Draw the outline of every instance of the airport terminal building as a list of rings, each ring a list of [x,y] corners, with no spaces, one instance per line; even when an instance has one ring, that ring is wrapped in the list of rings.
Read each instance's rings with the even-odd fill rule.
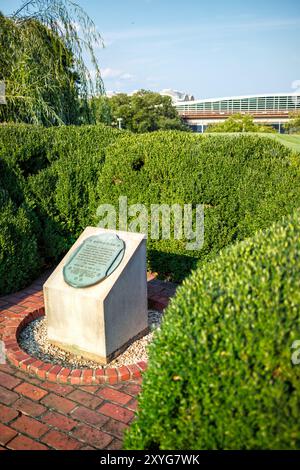
[[[284,132],[284,125],[289,119],[290,114],[296,111],[300,111],[300,93],[282,93],[258,95],[250,95],[186,101],[175,102],[176,108],[179,114],[195,132],[203,133],[209,124],[225,121],[230,116],[236,113],[249,114],[253,116],[254,122],[265,125],[270,125],[282,133]]]

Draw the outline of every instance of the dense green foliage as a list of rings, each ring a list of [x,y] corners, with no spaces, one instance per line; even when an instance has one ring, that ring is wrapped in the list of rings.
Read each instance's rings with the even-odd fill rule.
[[[299,157],[274,139],[252,135],[198,135],[173,131],[136,135],[103,126],[66,126],[50,128],[24,125],[2,125],[0,131],[0,294],[12,292],[28,284],[42,268],[59,260],[87,224],[98,224],[97,207],[101,204],[111,204],[118,210],[119,196],[128,196],[127,205],[143,203],[150,213],[151,204],[180,204],[205,205],[205,240],[201,250],[188,251],[185,239],[148,240],[148,262],[150,268],[172,279],[181,280],[198,264],[202,265],[179,290],[167,312],[161,332],[157,334],[150,355],[150,365],[141,399],[139,417],[127,438],[126,447],[134,448],[299,448],[299,372],[290,363],[292,341],[300,336],[297,317],[300,305],[299,289],[296,281],[299,276],[299,214],[265,232],[254,235],[300,206],[300,184]],[[136,214],[132,213],[129,222],[134,223]]]
[[[41,262],[38,250],[36,233],[35,229],[37,225],[34,214],[29,211],[26,207],[20,206],[18,209],[2,190],[0,194],[0,205],[1,209],[0,214],[0,293],[6,293],[14,291],[19,287],[24,285],[37,274]]]
[[[136,133],[152,132],[158,130],[166,130],[175,129],[189,131],[188,126],[181,120],[175,107],[173,106],[171,98],[167,96],[163,96],[158,93],[144,90],[140,90],[131,96],[123,93],[118,94],[110,98],[104,97],[100,97],[92,99],[92,107],[96,117],[96,121],[109,125],[118,126],[118,118],[122,119],[121,123],[122,127]]]
[[[72,237],[71,241],[80,234],[84,227],[93,223],[97,208],[96,189],[105,157],[105,148],[114,141],[120,135],[119,131],[100,125],[94,126],[71,126],[48,130],[49,145],[47,153],[48,160],[53,161],[52,165],[47,167],[37,174],[28,179],[28,198],[36,204],[40,212],[56,223],[60,230]]]
[[[17,12],[13,13],[9,16],[4,16],[0,11],[0,80],[5,80],[6,90],[6,105],[0,105],[0,122],[21,122],[37,124],[50,125],[90,122],[94,122],[89,103],[89,95],[96,90],[98,94],[103,93],[103,88],[99,70],[93,47],[101,42],[101,38],[95,29],[93,22],[81,8],[73,2],[68,0],[30,0],[23,3]],[[95,67],[96,87],[91,79],[90,72],[85,63],[88,55],[90,59],[90,66]],[[83,50],[87,52],[86,57]]]
[[[133,425],[126,440],[126,449],[249,449],[300,449],[300,367],[291,363],[293,341],[300,339],[300,325],[299,321],[300,299],[299,281],[300,273],[300,215],[298,210],[295,215],[245,241],[225,250],[212,262],[199,269],[180,287],[165,314],[162,327],[150,348],[150,364],[143,381],[143,389],[139,401],[138,419]]]
[[[138,135],[122,132],[102,125],[90,126],[66,126],[47,128],[24,125],[0,125],[0,188],[17,207],[22,206],[27,213],[32,214],[37,222],[34,230],[42,266],[57,262],[87,225],[97,225],[100,221],[96,211],[100,204],[113,204],[118,213],[119,196],[127,196],[127,205],[143,203],[150,216],[152,204],[192,204],[194,212],[197,204],[204,204],[205,228],[204,246],[199,250],[187,250],[187,240],[174,238],[174,217],[171,217],[171,238],[153,240],[149,232],[148,247],[148,267],[171,280],[181,280],[197,265],[211,259],[224,247],[252,235],[258,230],[266,227],[300,205],[300,188],[299,157],[274,140],[250,135],[207,135],[202,137],[194,134],[175,131],[167,131]],[[135,231],[143,230],[136,222],[136,214],[131,213],[129,229]],[[21,286],[16,283],[15,290]]]
[[[49,133],[41,126],[7,124],[7,125],[0,125],[0,160],[4,161],[12,168],[24,176],[35,173],[49,164],[49,161],[47,157],[47,150],[51,142],[49,138]]]
[[[203,137],[194,134],[175,132],[161,132],[139,136],[126,135],[107,150],[105,162],[98,187],[99,201],[118,207],[119,196],[127,195],[129,204],[144,203],[150,215],[151,204],[190,204],[194,207],[198,204],[204,204],[205,228],[204,246],[199,250],[190,251],[186,249],[186,239],[176,240],[173,232],[170,240],[152,240],[149,233],[148,243],[149,266],[152,271],[157,271],[174,280],[181,280],[198,263],[213,258],[223,247],[252,235],[258,230],[266,227],[296,207],[300,207],[300,187],[299,158],[292,157],[290,151],[274,140],[248,135],[229,136],[209,135]]]
[[[206,132],[210,133],[215,132],[219,133],[222,132],[257,132],[276,133],[276,130],[270,126],[266,126],[255,124],[251,115],[245,115],[238,113],[231,116],[223,122],[211,124],[207,127]]]
[[[289,122],[284,125],[285,128],[288,133],[293,134],[299,134],[300,132],[300,112],[296,112],[291,114]]]
[[[65,126],[46,129],[38,126],[18,125],[2,125],[0,130],[0,209],[2,238],[0,248],[1,271],[0,290],[1,294],[14,291],[26,285],[36,274],[38,268],[57,261],[66,251],[84,227],[88,224],[92,214],[96,211],[95,191],[104,159],[104,149],[121,134],[116,130],[99,125],[95,126]],[[30,254],[26,264],[27,248]]]

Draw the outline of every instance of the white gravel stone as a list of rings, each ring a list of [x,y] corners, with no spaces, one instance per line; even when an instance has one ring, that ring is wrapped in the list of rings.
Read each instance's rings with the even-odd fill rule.
[[[56,364],[72,369],[77,368],[89,368],[94,369],[112,367],[120,367],[118,366],[133,364],[140,361],[147,361],[148,357],[147,348],[153,337],[153,331],[161,325],[162,313],[158,311],[148,310],[148,322],[150,329],[150,333],[132,343],[122,354],[108,364],[102,366],[98,363],[73,354],[65,351],[58,347],[53,345],[48,341],[47,334],[47,320],[45,316],[31,322],[21,331],[18,340],[20,347],[30,355],[39,359],[44,362]]]

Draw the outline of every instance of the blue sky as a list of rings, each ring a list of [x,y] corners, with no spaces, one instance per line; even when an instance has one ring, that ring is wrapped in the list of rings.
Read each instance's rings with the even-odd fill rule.
[[[250,0],[222,0],[207,1],[197,0],[77,0],[94,21],[106,44],[104,49],[98,48],[96,52],[101,68],[106,89],[127,92],[142,88],[158,91],[164,88],[173,88],[193,94],[198,98],[204,98],[233,95],[273,92],[292,91],[292,83],[300,78],[300,0]],[[6,1],[0,0],[0,10],[7,14],[22,2],[14,0]]]

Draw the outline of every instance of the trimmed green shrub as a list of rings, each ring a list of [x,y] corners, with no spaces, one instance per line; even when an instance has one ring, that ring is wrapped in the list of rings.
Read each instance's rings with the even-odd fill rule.
[[[24,200],[24,195],[23,193],[24,189],[25,181],[21,174],[20,170],[8,161],[2,160],[0,158],[0,198],[4,200],[5,199],[10,198],[17,204],[21,204]],[[1,211],[1,204],[0,209]]]
[[[97,208],[96,195],[96,189],[105,158],[105,149],[121,135],[120,131],[101,125],[95,126],[72,126],[50,129],[46,131],[52,134],[51,146],[48,150],[47,156],[52,165],[42,170],[28,179],[28,199],[34,202],[39,211],[56,223],[58,229],[71,236],[72,240],[77,237],[86,226],[92,223]]]
[[[97,155],[101,161],[104,157],[104,149],[122,134],[118,130],[102,125],[66,126],[46,128],[39,126],[20,124],[2,124],[0,127],[0,160],[4,160],[9,163],[11,167],[20,169],[22,174],[26,177],[36,173],[40,170],[47,167],[52,162],[61,158],[67,158],[71,155],[77,154],[88,158],[92,155]]]
[[[100,124],[95,125],[89,125],[75,126],[75,125],[55,127],[44,129],[50,142],[46,150],[47,158],[50,162],[63,158],[64,159],[74,155],[78,155],[85,158],[97,157],[99,161],[104,161],[105,150],[107,146],[111,144],[124,133],[116,129]]]
[[[40,266],[55,262],[65,253],[86,225],[90,224],[91,216],[96,210],[95,191],[104,159],[105,148],[112,143],[122,134],[117,130],[100,125],[94,126],[66,126],[54,128],[45,128],[37,126],[23,125],[0,125],[0,214],[4,217],[5,208],[3,203],[12,200],[11,212],[13,207],[18,206],[27,207],[27,212],[31,214],[29,218],[32,230],[35,235],[39,254]],[[8,280],[6,284],[0,283],[0,295],[8,290],[10,285],[13,292],[22,285],[23,281],[12,283]],[[23,275],[29,283],[37,272],[30,261]],[[27,233],[20,231],[20,243],[23,243],[22,236],[26,238]],[[10,250],[2,249],[8,254]]]
[[[41,265],[35,231],[36,223],[35,216],[27,209],[23,206],[16,208],[12,201],[6,198],[0,197],[1,208],[0,213],[0,290],[1,294],[6,294],[26,286],[38,272]]]
[[[205,228],[204,244],[201,250],[190,251],[186,249],[186,240],[177,240],[173,237],[169,240],[152,240],[149,232],[148,242],[149,268],[177,281],[182,279],[198,264],[213,258],[221,249],[228,245],[252,235],[258,230],[266,227],[300,205],[300,185],[299,158],[295,159],[289,150],[276,141],[251,135],[227,136],[201,136],[193,134],[177,132],[158,132],[150,134],[125,136],[107,149],[105,162],[98,185],[99,201],[104,204],[113,204],[117,209],[119,196],[128,196],[128,204],[145,203],[150,214],[151,204],[184,204],[191,203],[194,207],[198,204],[204,204]]]
[[[41,126],[37,126],[22,124],[2,124],[0,127],[0,160],[4,160],[17,171],[19,170],[24,176],[35,173],[49,164],[47,156],[47,147],[51,144],[46,129]]]
[[[144,376],[137,421],[133,424],[125,442],[125,449],[300,449],[300,365],[292,365],[293,342],[300,339],[300,324],[299,320],[300,302],[299,280],[300,276],[300,211],[294,215],[249,239],[222,251],[216,259],[197,270],[182,285],[166,311],[161,330],[155,334],[154,342],[150,347],[149,369]]]
[[[37,217],[38,223],[35,230],[42,262],[53,263],[60,258],[87,225],[96,225],[99,221],[96,216],[97,208],[101,203],[112,204],[117,208],[119,196],[128,196],[128,204],[143,203],[150,212],[151,204],[192,204],[194,208],[199,204],[205,204],[205,240],[201,250],[186,250],[186,239],[156,240],[148,239],[148,257],[149,269],[173,280],[180,281],[197,265],[211,259],[224,247],[252,235],[258,230],[266,227],[300,205],[299,156],[291,154],[289,150],[274,140],[252,136],[201,136],[182,132],[159,132],[137,136],[101,125],[91,126],[65,126],[47,129],[40,127],[21,125],[2,125],[0,129],[0,190],[18,206],[24,203]]]

